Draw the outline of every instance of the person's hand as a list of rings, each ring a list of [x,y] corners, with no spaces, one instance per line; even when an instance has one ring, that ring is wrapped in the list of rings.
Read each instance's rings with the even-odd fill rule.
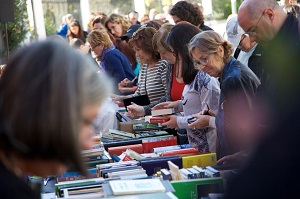
[[[137,87],[122,87],[118,86],[119,91],[123,93],[134,93]]]
[[[209,109],[210,110],[207,109],[202,110],[199,114],[200,115],[207,115],[211,116],[216,117],[216,113],[213,112],[213,111]]]
[[[110,96],[113,101],[122,101],[123,100],[122,96],[114,94],[111,94]]]
[[[243,162],[247,156],[241,151],[242,152],[238,152],[234,154],[226,156],[222,158],[217,161],[217,164],[225,165],[226,164],[239,164],[243,163]]]
[[[145,115],[145,111],[143,107],[143,106],[138,105],[132,102],[131,105],[127,106],[127,109],[128,115],[133,116],[131,117],[138,116],[143,116]]]
[[[176,101],[171,102],[173,101],[169,101],[167,102],[163,102],[156,105],[152,108],[152,110],[156,110],[168,108],[178,108],[179,104],[179,103],[180,102]]]
[[[190,129],[191,128],[193,129],[200,128],[205,128],[210,125],[209,124],[210,118],[213,116],[205,115],[193,115],[194,118],[196,118],[198,119],[194,122],[188,125]]]
[[[163,126],[167,126],[167,127],[176,129],[178,128],[177,121],[177,116],[175,115],[167,115],[163,117],[167,117],[171,119],[170,120],[166,122],[161,124]]]
[[[132,81],[128,80],[130,79],[125,78],[125,79],[121,81],[118,85],[120,85],[122,87],[132,87],[133,85],[132,86]]]

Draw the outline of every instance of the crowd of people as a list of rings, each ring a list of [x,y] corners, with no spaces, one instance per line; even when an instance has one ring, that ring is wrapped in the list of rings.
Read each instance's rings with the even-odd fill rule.
[[[69,14],[62,18],[65,22],[57,33],[59,37],[52,37],[47,41],[34,43],[17,51],[10,59],[3,70],[0,81],[0,174],[6,182],[4,186],[0,186],[0,192],[4,198],[39,198],[37,192],[26,185],[22,177],[26,175],[48,176],[61,173],[70,165],[77,170],[87,174],[79,150],[92,148],[92,137],[91,126],[94,120],[101,111],[101,104],[105,98],[111,98],[116,101],[143,95],[148,95],[150,104],[143,106],[133,103],[127,107],[127,116],[132,117],[150,115],[152,110],[164,108],[173,108],[182,115],[166,115],[170,120],[161,125],[178,130],[178,136],[185,134],[189,144],[200,152],[217,152],[218,164],[233,164],[242,170],[228,185],[227,198],[260,198],[291,197],[297,195],[299,154],[300,131],[299,121],[298,82],[299,76],[300,34],[297,5],[291,3],[283,8],[274,0],[244,0],[239,9],[238,15],[228,19],[226,39],[205,24],[200,6],[181,0],[158,17],[154,10],[140,18],[136,11],[129,13],[128,18],[118,14],[95,13],[91,15],[88,32],[84,31],[79,22]],[[168,20],[168,14],[173,21]]]

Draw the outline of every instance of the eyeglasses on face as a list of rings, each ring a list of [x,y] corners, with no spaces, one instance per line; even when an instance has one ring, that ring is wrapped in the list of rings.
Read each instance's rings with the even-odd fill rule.
[[[197,61],[194,60],[193,63],[195,67],[200,67],[201,65],[205,65],[209,62],[208,61],[209,56],[206,57],[197,59],[199,60]]]
[[[97,44],[99,45],[91,46],[90,45],[91,50],[95,50],[93,49],[100,45],[101,44]]]
[[[241,39],[238,45],[239,46],[241,46],[242,41],[247,37],[249,37],[249,34],[245,33],[243,35],[242,33]]]
[[[263,12],[259,18],[256,24],[256,25],[251,28],[246,32],[245,33],[245,34],[252,35],[256,35],[256,31],[257,27],[265,12],[264,10]]]

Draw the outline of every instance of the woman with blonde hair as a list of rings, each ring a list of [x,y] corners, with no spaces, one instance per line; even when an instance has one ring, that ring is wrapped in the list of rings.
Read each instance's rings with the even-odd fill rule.
[[[116,49],[109,37],[108,33],[104,30],[94,30],[88,35],[87,40],[91,46],[91,50],[97,55],[99,62],[100,60],[100,65],[104,71],[109,77],[113,78],[114,88],[114,92],[119,93],[117,86],[119,82],[126,78],[130,80],[132,80],[135,76],[133,73],[130,62],[129,61],[118,49]]]
[[[107,29],[108,33],[114,36],[112,40],[116,48],[124,54],[127,58],[131,64],[132,68],[132,70],[135,70],[138,64],[136,58],[134,50],[130,47],[129,46],[127,42],[121,40],[121,38],[127,31],[131,25],[131,23],[122,16],[118,14],[111,14],[108,18],[105,23],[105,28]]]
[[[110,33],[112,34],[117,38],[119,38],[126,33],[128,29],[131,25],[131,23],[122,16],[118,14],[111,14],[105,23],[105,26]]]
[[[194,115],[198,119],[188,126],[192,128],[204,128],[208,126],[216,127],[220,146],[219,158],[240,151],[244,140],[244,136],[247,131],[243,125],[243,121],[248,121],[254,97],[260,82],[254,73],[246,66],[241,63],[231,56],[233,52],[233,45],[227,41],[219,34],[213,31],[208,30],[200,33],[193,37],[188,46],[189,52],[191,57],[194,61],[195,68],[209,74],[210,76],[219,78],[221,90],[219,102],[218,112],[214,113],[210,110],[202,111],[201,115]]]

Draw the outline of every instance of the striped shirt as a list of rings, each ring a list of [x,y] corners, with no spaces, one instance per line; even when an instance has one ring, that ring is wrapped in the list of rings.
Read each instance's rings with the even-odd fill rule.
[[[138,84],[138,88],[135,93],[135,94],[139,95],[143,95],[147,94],[149,98],[151,103],[158,100],[162,97],[166,95],[167,86],[166,83],[166,73],[169,62],[165,60],[161,60],[157,62],[157,63],[154,67],[150,68],[149,69],[148,64],[144,64],[141,69],[140,72],[139,80]]]

